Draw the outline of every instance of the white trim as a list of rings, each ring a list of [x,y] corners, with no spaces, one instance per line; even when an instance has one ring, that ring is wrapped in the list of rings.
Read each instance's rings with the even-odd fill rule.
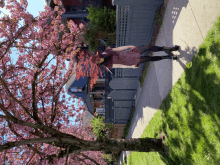
[[[105,109],[103,108],[96,108],[96,113],[102,113],[100,114],[105,113]]]
[[[129,65],[117,64],[113,64],[112,68],[139,68],[134,65],[128,66]]]
[[[98,78],[96,82],[105,82],[105,78]]]
[[[65,89],[68,90],[69,88],[76,79],[76,72],[75,72],[68,81],[65,86]],[[78,63],[74,63],[74,68],[72,69],[76,69],[75,68],[77,64]]]

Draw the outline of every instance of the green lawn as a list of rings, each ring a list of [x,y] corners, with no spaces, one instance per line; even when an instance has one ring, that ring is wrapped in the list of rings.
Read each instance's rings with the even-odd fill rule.
[[[163,102],[162,105],[149,124],[142,135],[142,138],[146,137],[159,138],[159,132],[166,136],[165,144],[166,144],[170,154],[169,158],[158,154],[159,153],[150,153],[132,152],[130,156],[127,157],[127,162],[123,164],[140,165],[160,165],[164,164],[193,165],[215,165],[220,164],[220,16],[213,27],[209,32],[203,44],[200,45],[198,52],[194,57],[187,65],[184,72],[167,97]]]

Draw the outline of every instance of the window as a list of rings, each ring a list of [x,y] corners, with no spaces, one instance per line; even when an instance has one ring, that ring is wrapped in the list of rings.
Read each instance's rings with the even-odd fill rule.
[[[82,92],[82,89],[80,88],[71,88],[71,92]]]
[[[105,109],[103,108],[96,108],[96,113],[104,113],[105,111]]]

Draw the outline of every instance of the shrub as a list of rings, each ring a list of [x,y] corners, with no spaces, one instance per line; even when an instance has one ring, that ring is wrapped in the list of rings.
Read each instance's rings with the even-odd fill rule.
[[[97,26],[99,25],[89,23],[87,27],[86,25],[85,27],[84,25],[84,33],[83,35],[84,43],[88,43],[89,45],[89,47],[90,51],[95,52],[100,43],[99,40],[99,39],[104,38],[107,36],[107,32],[103,32],[101,27]],[[92,26],[88,27],[90,25]]]
[[[95,24],[102,29],[103,32],[112,33],[116,31],[116,11],[111,9],[107,9],[104,5],[104,8],[102,9],[99,7],[92,7],[94,6],[90,4],[87,8],[89,12],[89,15],[87,17],[93,25],[94,24]]]
[[[95,115],[95,117],[90,120],[93,130],[93,132],[97,138],[98,139],[107,138],[106,131],[112,128],[114,126],[110,123],[104,123],[104,119],[103,116]]]
[[[105,6],[102,10],[100,7],[94,7],[90,4],[89,8],[88,6],[87,8],[89,12],[89,14],[87,17],[90,21],[91,22],[87,25],[89,26],[84,26],[84,31],[83,37],[84,43],[90,44],[89,45],[89,50],[93,52],[95,52],[100,44],[100,43],[99,39],[103,39],[107,38],[107,46],[109,46],[112,44],[110,43],[115,43],[116,39],[115,30],[116,32],[116,11],[111,9],[107,9]]]

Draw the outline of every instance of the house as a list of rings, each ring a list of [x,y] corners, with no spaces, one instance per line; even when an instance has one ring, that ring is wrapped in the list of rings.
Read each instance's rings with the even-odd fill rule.
[[[74,94],[78,97],[82,97],[87,104],[88,108],[88,111],[93,115],[95,111],[96,112],[103,115],[104,117],[105,96],[104,98],[105,92],[105,79],[108,74],[103,67],[103,72],[101,73],[105,76],[102,79],[100,75],[100,77],[95,85],[93,90],[92,91],[89,87],[89,78],[85,77],[86,78],[80,78],[77,82],[75,75],[73,75],[66,85],[66,89],[68,89],[68,94]],[[80,0],[62,0],[63,4],[64,8],[65,6],[66,11],[62,16],[62,22],[64,23],[70,19],[74,21],[74,23],[78,24],[79,25],[81,23],[85,24],[90,21],[85,17],[88,15],[88,10],[85,8],[87,7],[91,4],[94,6],[98,6],[102,7],[105,6],[108,8],[112,7],[115,8],[112,4],[112,0],[83,0],[81,3]],[[55,6],[53,0],[45,0],[46,4],[50,6],[53,9]],[[85,47],[89,47],[83,43],[82,43],[80,44]]]
[[[105,7],[109,8],[116,9],[116,6],[113,6],[112,1],[113,0],[61,0],[66,11],[63,15],[62,17],[66,17],[68,21],[69,19],[73,20],[78,26],[81,23],[89,22],[89,21],[86,17],[89,13],[87,9],[85,8],[89,7],[90,4],[94,6],[95,7],[99,6],[101,8],[105,6]],[[53,9],[55,6],[53,0],[44,0],[47,5],[49,6]]]
[[[78,81],[76,78],[76,73],[72,75],[72,76],[68,82],[67,82],[65,87],[68,92],[66,92],[70,95],[74,95],[79,98],[80,97],[81,97],[88,109],[88,113],[89,111],[93,116],[95,111],[96,112],[99,114],[104,116],[104,112],[105,102],[104,104],[105,98],[105,78],[106,74],[104,69],[102,70],[103,78],[100,77],[97,81],[92,90],[90,88],[90,78],[86,77],[82,78],[81,76]],[[76,67],[77,63],[78,62],[75,62],[74,67]]]
[[[109,8],[116,9],[116,6],[114,5],[112,0],[61,0],[66,11],[62,16],[62,22],[64,25],[67,24],[67,21],[72,20],[75,24],[79,25],[81,23],[85,25],[87,25],[87,24],[89,21],[86,17],[89,13],[87,9],[86,8],[91,4],[95,7],[99,6],[101,8],[105,6],[105,7]],[[44,0],[46,4],[52,8],[52,10],[54,9],[55,5],[53,1],[54,0]],[[101,39],[101,43],[102,43],[98,49],[102,51],[104,51],[106,43],[105,44],[106,39],[105,41]],[[79,47],[83,47],[87,49],[89,49],[88,46],[88,44],[82,41],[78,46]],[[115,44],[112,44],[112,47],[115,47]],[[65,30],[69,31],[68,28]],[[61,38],[61,35],[60,36]]]
[[[90,78],[86,77],[76,80],[76,75],[72,75],[72,76],[66,85],[66,89],[70,95],[74,95],[77,97],[81,97],[89,112],[93,116],[95,112],[105,117],[105,123],[113,123],[115,127],[113,135],[121,136],[120,131],[127,123],[130,117],[131,112],[134,105],[137,91],[139,84],[139,79],[142,73],[143,65],[140,65],[138,69],[128,68],[122,68],[110,69],[111,72],[107,72],[104,67],[102,71],[103,79],[99,74],[99,78],[93,89],[90,89]],[[134,45],[138,46],[144,43],[150,43],[151,37],[152,36],[153,22],[156,9],[161,3],[162,0],[153,1],[149,3],[144,0],[138,1],[140,3],[146,3],[145,7],[134,0],[122,0],[115,0],[117,7],[117,29],[116,33],[117,37],[116,42],[117,46]],[[63,4],[67,10],[62,16],[64,22],[70,19],[77,23],[82,23],[86,24],[89,20],[85,19],[89,12],[84,7],[90,3],[96,4],[93,6],[102,6],[104,1],[98,0],[83,1],[83,3],[79,3],[78,0],[63,0]],[[52,0],[47,0],[47,4],[53,8],[54,5]],[[131,14],[138,11],[142,12],[146,12],[146,14],[141,14],[141,19],[139,19],[141,13]],[[142,28],[141,31],[136,29],[136,24],[140,24],[138,27]],[[153,12],[148,13],[149,9]],[[108,2],[111,0],[107,0],[104,2]]]

